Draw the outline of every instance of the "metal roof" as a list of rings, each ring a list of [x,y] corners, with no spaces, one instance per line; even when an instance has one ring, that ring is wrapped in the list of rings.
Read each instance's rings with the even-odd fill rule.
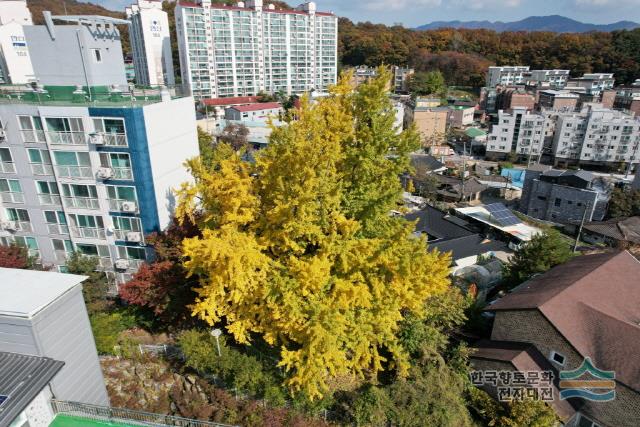
[[[83,276],[51,272],[16,269],[0,268],[0,315],[16,317],[30,318],[79,284],[88,277]]]
[[[33,400],[58,372],[63,367],[64,362],[48,358],[14,353],[0,352],[0,395],[7,397],[0,406],[0,427],[8,427],[14,420]]]
[[[130,21],[122,19],[107,16],[97,15],[54,15],[50,18],[57,20],[76,23],[80,24],[85,23],[99,23],[119,25],[126,25],[131,23]]]

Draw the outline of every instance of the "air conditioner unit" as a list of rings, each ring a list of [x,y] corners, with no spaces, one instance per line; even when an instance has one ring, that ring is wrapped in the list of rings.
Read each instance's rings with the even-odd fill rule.
[[[139,243],[142,241],[142,237],[141,233],[137,232],[128,232],[126,235],[126,241],[131,242]]]
[[[113,174],[113,170],[111,168],[105,167],[99,167],[97,173],[97,177],[100,179],[108,179],[112,178]]]
[[[115,261],[115,268],[119,270],[127,270],[129,267],[129,261],[126,259],[119,259]]]
[[[121,206],[121,210],[124,212],[136,212],[137,207],[135,203],[133,202],[123,202]]]
[[[104,139],[102,134],[98,133],[93,133],[89,135],[89,137],[90,143],[96,145],[104,145],[105,143]]]
[[[18,227],[15,221],[5,221],[0,224],[2,228],[3,229],[7,231],[17,231]]]

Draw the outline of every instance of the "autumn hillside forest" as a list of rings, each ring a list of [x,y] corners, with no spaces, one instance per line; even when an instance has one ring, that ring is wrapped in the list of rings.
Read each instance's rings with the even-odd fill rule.
[[[417,31],[399,26],[390,26],[368,23],[354,23],[345,17],[339,20],[339,57],[343,66],[369,65],[374,66],[381,64],[411,66],[418,71],[441,70],[448,85],[479,87],[483,85],[486,69],[488,65],[525,64],[530,65],[532,69],[570,69],[575,76],[590,72],[614,72],[618,84],[633,82],[640,73],[640,29],[607,33],[564,34],[547,32],[498,32],[487,30],[447,29]],[[64,2],[52,0],[29,0],[29,6],[37,24],[42,20],[42,10],[50,10],[55,14],[71,14],[106,14],[111,16],[124,17],[123,11],[114,12],[90,3],[83,3],[71,0]],[[164,1],[163,5],[173,24],[173,9],[176,3]],[[124,50],[128,50],[128,36],[126,27],[122,27]],[[174,57],[177,75],[179,71],[177,53]],[[275,1],[277,7],[284,8],[287,4]],[[234,3],[221,0],[217,3]],[[175,35],[172,41],[175,45]]]

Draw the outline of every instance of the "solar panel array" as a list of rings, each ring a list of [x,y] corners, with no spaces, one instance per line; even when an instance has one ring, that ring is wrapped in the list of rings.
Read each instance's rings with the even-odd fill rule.
[[[490,214],[491,218],[499,224],[504,227],[520,224],[521,222],[506,206],[501,203],[495,203],[484,206]]]

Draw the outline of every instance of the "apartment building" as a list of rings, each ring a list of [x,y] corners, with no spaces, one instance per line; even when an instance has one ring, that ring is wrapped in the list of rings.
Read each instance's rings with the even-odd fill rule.
[[[567,84],[569,78],[570,70],[552,69],[554,70],[532,70],[525,74],[524,78],[527,85],[542,87],[548,87],[554,89],[563,89]]]
[[[537,92],[538,100],[538,107],[541,109],[545,109],[559,111],[574,111],[577,107],[579,99],[579,95],[571,92],[559,90],[543,90]]]
[[[567,86],[583,88],[587,94],[599,96],[604,90],[612,89],[615,84],[614,74],[610,73],[586,73],[582,77],[570,79],[567,83]]]
[[[232,6],[212,4],[210,0],[197,0],[198,3],[178,2],[175,11],[182,79],[190,88],[195,99],[256,95],[260,92],[298,94],[313,90],[323,92],[337,80],[337,17],[331,13],[317,11],[316,4],[311,2],[300,5],[294,10],[278,10],[271,4],[265,5],[262,0],[251,0]]]
[[[74,251],[98,258],[101,268],[120,281],[127,279],[148,258],[144,235],[162,229],[170,223],[175,200],[172,189],[191,178],[183,166],[184,160],[199,155],[192,97],[173,96],[166,90],[137,90],[97,95],[98,88],[48,87],[32,89],[28,87],[19,90],[0,87],[0,128],[0,243],[24,246],[45,265],[63,267],[69,254]]]
[[[631,86],[618,88],[614,101],[614,105],[613,108],[628,112],[636,116],[640,116],[640,84],[637,82]]]
[[[149,86],[174,85],[175,81],[168,20],[167,13],[162,10],[162,2],[154,0],[138,0],[138,2],[126,8],[126,14],[130,23],[129,30],[136,80],[136,84]]]
[[[525,73],[529,72],[529,66],[491,66],[488,70],[486,81],[486,87],[493,88],[497,86],[507,86],[523,84],[525,81]]]
[[[579,113],[558,114],[552,146],[552,154],[556,165],[566,166],[573,165],[596,165],[637,164],[640,160],[638,151],[640,144],[640,120],[632,116],[619,111],[607,109],[592,105],[586,107]]]
[[[33,80],[34,75],[26,39],[23,29],[24,25],[33,25],[31,13],[27,7],[26,0],[17,0],[15,1],[0,1],[0,84],[12,83],[17,84],[26,83]]]
[[[405,68],[397,66],[393,66],[392,69],[394,82],[393,83],[394,89],[396,93],[408,92],[408,85],[410,77],[415,74],[415,70],[411,68]]]
[[[525,108],[516,108],[509,112],[502,110],[498,111],[498,122],[494,124],[488,137],[486,157],[489,159],[501,160],[506,158],[512,153],[523,159],[538,158],[542,153],[545,137],[545,116],[531,112]]]

